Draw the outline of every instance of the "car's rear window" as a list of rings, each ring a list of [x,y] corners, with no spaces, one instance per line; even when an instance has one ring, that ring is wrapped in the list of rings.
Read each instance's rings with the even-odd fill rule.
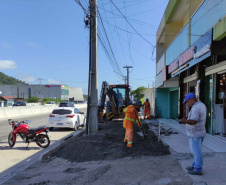
[[[62,115],[66,114],[70,114],[73,112],[71,110],[59,109],[55,110],[53,110],[52,114],[57,114]]]
[[[72,104],[68,102],[66,103],[60,103],[60,105],[58,106],[63,107],[69,107],[70,106],[71,108]]]

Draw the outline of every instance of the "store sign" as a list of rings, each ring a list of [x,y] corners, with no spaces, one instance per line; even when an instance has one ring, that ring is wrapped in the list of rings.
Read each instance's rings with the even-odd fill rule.
[[[194,58],[199,58],[210,51],[210,45],[208,45],[204,46],[204,47],[194,54]]]
[[[68,89],[69,88],[68,85],[61,85],[61,89]]]
[[[170,73],[177,69],[179,66],[179,62],[180,61],[176,60],[170,64],[168,68],[168,73]]]
[[[179,66],[181,66],[186,63],[192,59],[193,59],[194,51],[194,46],[191,47],[182,54],[180,55],[179,60]]]
[[[169,65],[168,73],[171,73],[177,69],[181,66],[188,62],[194,58],[194,51],[195,47],[193,46],[191,47],[179,56],[178,59],[177,59]]]
[[[199,40],[195,42],[192,46],[178,57],[172,64],[172,66],[170,64],[168,72],[169,73],[171,74],[171,77],[173,77],[177,75],[191,67],[202,61],[208,57],[211,56],[211,45],[212,39],[211,41],[212,35],[212,29],[206,33],[206,34],[199,38]],[[176,68],[175,64],[173,64],[176,61],[178,61],[178,67]]]
[[[54,87],[61,87],[61,85],[45,85],[45,87],[49,88]]]

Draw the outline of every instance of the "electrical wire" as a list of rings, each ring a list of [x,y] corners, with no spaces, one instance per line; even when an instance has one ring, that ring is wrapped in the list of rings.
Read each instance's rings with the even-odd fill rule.
[[[130,26],[139,36],[153,47],[154,45],[142,36],[131,24],[125,16],[118,8],[112,0],[110,0],[111,2],[119,12],[124,18],[126,21]]]
[[[108,36],[106,32],[105,26],[104,25],[99,11],[96,12],[98,13],[101,23],[101,24],[103,28],[105,36],[107,40],[108,44],[110,48],[111,53],[114,59],[114,62],[116,66],[117,70],[122,77],[123,75],[120,69],[118,64],[114,53],[109,40]]]

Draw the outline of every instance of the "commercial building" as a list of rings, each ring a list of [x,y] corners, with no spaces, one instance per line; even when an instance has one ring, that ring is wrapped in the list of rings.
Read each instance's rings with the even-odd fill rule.
[[[195,93],[198,99],[205,103],[207,107],[207,133],[214,135],[222,135],[226,134],[226,58],[226,0],[169,0],[167,7],[157,32],[156,49],[156,107],[155,114],[160,117],[176,119],[188,116],[189,108],[182,101],[187,93]]]
[[[39,99],[47,98],[51,98],[55,99],[58,98],[62,100],[68,100],[69,98],[69,90],[68,86],[62,85],[36,85],[18,84],[12,84],[10,85],[0,85],[0,91],[3,93],[0,95],[5,96],[11,96],[13,97],[26,99],[32,96],[37,97],[41,98]]]
[[[83,93],[81,88],[75,87],[69,87],[69,99],[72,99],[74,101],[84,101]]]

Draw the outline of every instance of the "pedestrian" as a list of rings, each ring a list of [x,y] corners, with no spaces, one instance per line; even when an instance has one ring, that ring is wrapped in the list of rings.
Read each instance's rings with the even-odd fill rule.
[[[202,149],[202,145],[204,138],[206,134],[205,123],[206,125],[206,114],[207,110],[205,105],[201,102],[197,100],[195,95],[192,93],[190,93],[186,95],[186,96],[183,103],[185,103],[185,101],[190,108],[191,106],[191,109],[189,113],[187,118],[182,118],[179,122],[182,124],[186,124],[187,134],[189,138],[189,141],[190,149],[194,157],[194,159],[192,165],[186,168],[187,169],[189,174],[194,175],[202,175],[203,160]]]
[[[147,115],[147,119],[150,119],[150,107],[151,109],[150,104],[148,97],[144,103],[144,118],[145,120]]]
[[[123,109],[124,114],[125,112],[125,117],[123,122],[123,126],[125,129],[125,134],[124,143],[126,143],[128,148],[130,148],[132,147],[133,135],[133,126],[135,122],[136,122],[139,127],[141,128],[141,122],[139,118],[139,114],[140,108],[142,104],[141,104],[138,102],[137,102],[132,105],[130,105]]]

